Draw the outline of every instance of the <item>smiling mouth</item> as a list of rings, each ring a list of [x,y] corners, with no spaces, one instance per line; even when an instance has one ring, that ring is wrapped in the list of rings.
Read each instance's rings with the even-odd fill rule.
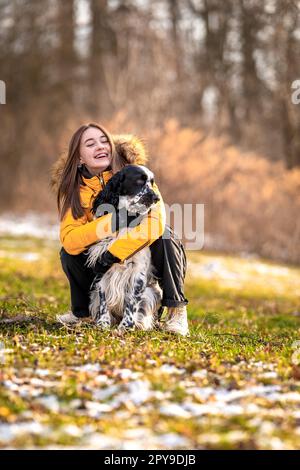
[[[93,158],[98,159],[108,157],[108,154],[106,153],[100,153],[98,154]]]

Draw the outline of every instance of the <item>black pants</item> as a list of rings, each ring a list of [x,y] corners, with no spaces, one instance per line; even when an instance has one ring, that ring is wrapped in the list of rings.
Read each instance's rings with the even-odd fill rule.
[[[170,227],[166,225],[165,234],[150,245],[152,261],[154,268],[154,273],[163,292],[162,307],[175,307],[187,305],[188,301],[184,295],[184,282],[186,271],[186,257],[183,245]],[[62,248],[60,252],[60,256],[63,269],[69,281],[71,294],[71,306],[73,314],[78,317],[85,317],[89,315],[89,296],[90,288],[95,276],[93,270],[85,265],[87,258],[87,251],[77,255],[70,255]]]

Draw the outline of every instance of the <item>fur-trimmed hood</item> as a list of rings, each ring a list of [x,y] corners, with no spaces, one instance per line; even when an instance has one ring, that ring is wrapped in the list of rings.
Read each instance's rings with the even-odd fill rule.
[[[113,141],[115,145],[116,151],[129,164],[145,165],[148,161],[148,157],[147,150],[145,146],[144,140],[134,135],[130,134],[121,134],[117,135],[112,135]],[[65,165],[66,159],[66,155],[62,155],[53,166],[51,170],[51,188],[56,192],[60,183],[61,178],[63,170]]]

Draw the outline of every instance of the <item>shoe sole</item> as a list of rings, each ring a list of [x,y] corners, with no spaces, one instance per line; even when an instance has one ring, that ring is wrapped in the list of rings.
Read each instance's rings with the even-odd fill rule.
[[[190,333],[188,329],[186,332],[182,332],[177,330],[169,329],[165,326],[162,329],[163,331],[174,334],[184,336],[182,337],[186,337],[190,336]]]
[[[75,328],[81,324],[82,322],[80,321],[72,324],[72,323],[70,324],[66,323],[63,321],[58,317],[56,317],[56,321],[67,328]]]

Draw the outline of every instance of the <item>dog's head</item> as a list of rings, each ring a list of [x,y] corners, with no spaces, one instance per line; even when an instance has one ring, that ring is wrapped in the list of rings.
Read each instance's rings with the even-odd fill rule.
[[[103,191],[100,192],[94,202],[93,211],[96,216],[102,215],[104,211],[98,210],[99,206],[105,204],[110,204],[116,209],[126,209],[129,214],[136,214],[143,215],[149,212],[153,205],[159,201],[159,196],[153,191],[154,175],[147,167],[140,165],[127,165],[110,179],[106,185]]]

